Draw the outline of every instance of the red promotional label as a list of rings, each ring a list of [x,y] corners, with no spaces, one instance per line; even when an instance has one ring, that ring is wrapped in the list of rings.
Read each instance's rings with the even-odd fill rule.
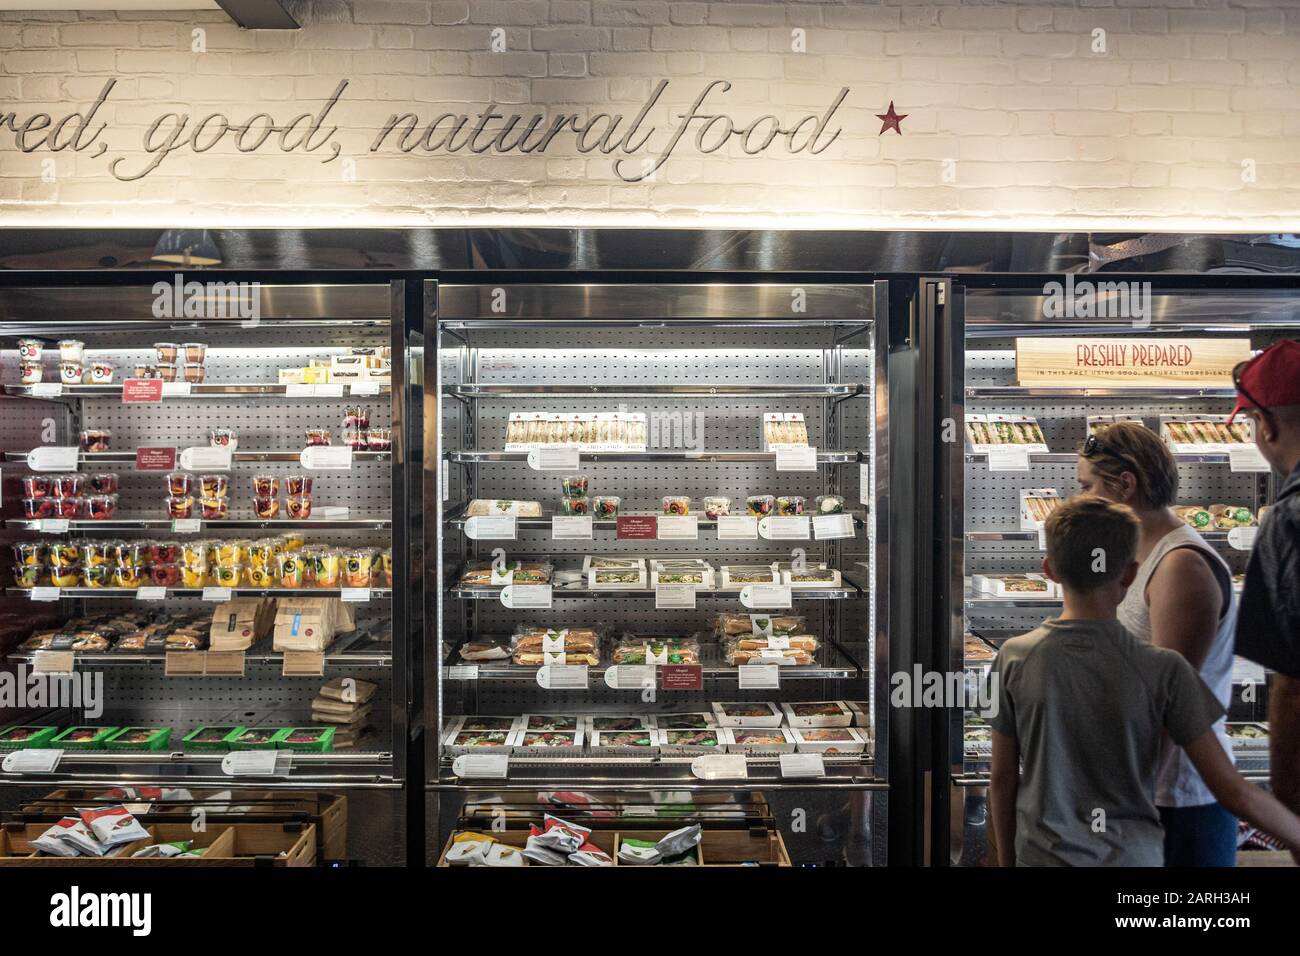
[[[702,690],[702,666],[689,664],[666,664],[659,666],[660,682],[661,689],[668,690]]]
[[[125,379],[122,388],[122,403],[158,403],[162,401],[163,383],[162,379]]]
[[[658,531],[658,520],[656,516],[621,516],[616,519],[616,539],[651,540],[657,539]]]
[[[173,447],[139,447],[137,450],[135,467],[137,471],[173,471],[176,466],[177,449]]]

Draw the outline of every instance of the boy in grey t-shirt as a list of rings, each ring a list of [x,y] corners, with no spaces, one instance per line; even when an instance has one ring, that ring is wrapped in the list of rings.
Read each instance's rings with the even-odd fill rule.
[[[1063,613],[1033,631],[1004,643],[993,669],[999,683],[996,712],[990,716],[993,732],[991,805],[1000,865],[1081,865],[1160,866],[1163,862],[1163,832],[1154,800],[1155,775],[1163,731],[1185,750],[1211,791],[1227,810],[1282,839],[1300,863],[1300,820],[1265,792],[1245,781],[1233,768],[1211,730],[1224,709],[1182,655],[1135,640],[1116,619],[1116,609],[1136,572],[1137,522],[1131,510],[1096,497],[1078,496],[1064,503],[1047,519],[1045,573],[1064,588]]]

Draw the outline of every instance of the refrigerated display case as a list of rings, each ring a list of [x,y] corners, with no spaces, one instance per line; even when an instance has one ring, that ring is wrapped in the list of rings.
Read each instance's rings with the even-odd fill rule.
[[[524,844],[528,826],[548,811],[576,823],[611,818],[628,831],[651,832],[700,821],[706,832],[762,799],[775,851],[754,862],[884,863],[887,820],[890,636],[890,463],[908,438],[890,434],[889,381],[890,350],[887,282],[698,276],[612,281],[567,274],[561,280],[525,278],[482,285],[443,278],[426,296],[425,443],[427,568],[426,688],[430,863],[438,863],[452,833],[473,828],[483,807],[526,808],[502,819]],[[836,728],[799,729],[808,702],[831,702],[822,719]]]
[[[963,435],[940,451],[940,555],[937,565],[950,570],[937,601],[938,656],[953,673],[965,671],[972,690],[986,677],[996,648],[1007,638],[1027,632],[1060,609],[1059,595],[1035,592],[1043,583],[1018,577],[1040,571],[1045,543],[1035,517],[1049,512],[1053,490],[1063,499],[1078,492],[1077,455],[1088,433],[1090,419],[1133,418],[1159,431],[1170,441],[1179,469],[1178,505],[1205,508],[1202,534],[1231,567],[1238,592],[1261,510],[1273,500],[1278,482],[1247,442],[1179,443],[1168,429],[1170,419],[1223,419],[1231,411],[1236,394],[1229,375],[1219,373],[1204,381],[1161,381],[1153,368],[1136,368],[1130,381],[1103,381],[1107,374],[1084,369],[1077,385],[1069,369],[1051,382],[1051,369],[1028,374],[1024,363],[1047,342],[1095,345],[1104,341],[1174,345],[1194,339],[1246,355],[1282,338],[1300,335],[1300,291],[1277,278],[1095,274],[1077,277],[1079,287],[1093,282],[1097,306],[1083,315],[1060,317],[1061,292],[1073,283],[1064,276],[967,277],[943,280],[934,305],[938,324],[951,333],[936,354],[941,380],[941,416]],[[932,825],[937,832],[935,861],[987,866],[987,786],[991,748],[988,725],[974,708],[951,708],[945,712],[946,733],[938,734],[938,762],[948,765],[948,783],[936,797]],[[1228,727],[1238,767],[1250,780],[1267,781],[1267,673],[1256,664],[1236,658]],[[972,444],[971,427],[982,419],[1031,420],[1039,427],[1020,450]],[[1144,316],[1116,307],[1131,291],[1150,300]],[[1240,521],[1221,519],[1207,510],[1218,503],[1246,509]],[[1044,497],[1037,512],[1022,502],[1028,491]]]
[[[59,727],[47,759],[8,763],[0,777],[0,805],[9,810],[71,799],[92,803],[115,788],[165,787],[181,803],[232,787],[251,806],[301,814],[305,806],[330,808],[332,833],[346,833],[348,800],[356,823],[351,846],[333,845],[319,857],[393,863],[404,856],[406,752],[409,735],[407,630],[420,607],[409,605],[403,431],[407,417],[406,282],[375,276],[206,272],[6,275],[0,288],[0,343],[5,553],[2,650],[9,673],[59,675],[88,692],[1,715],[0,723]]]

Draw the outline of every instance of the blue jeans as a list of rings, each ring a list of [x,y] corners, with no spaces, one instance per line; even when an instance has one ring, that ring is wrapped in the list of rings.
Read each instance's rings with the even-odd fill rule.
[[[1234,867],[1236,860],[1238,826],[1236,818],[1216,802],[1199,806],[1158,808],[1164,829],[1164,845],[1165,867]]]

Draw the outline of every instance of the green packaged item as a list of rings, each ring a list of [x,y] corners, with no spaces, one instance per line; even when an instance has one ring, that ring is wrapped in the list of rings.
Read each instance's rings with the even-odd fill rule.
[[[280,742],[289,732],[289,728],[255,727],[251,728],[241,728],[241,732],[229,738],[229,750],[273,750],[280,749]]]
[[[163,751],[169,746],[172,733],[172,727],[123,727],[109,737],[104,743],[105,749],[117,751]]]
[[[0,735],[0,751],[10,751],[35,748],[41,748],[59,733],[59,728],[51,726],[18,725],[6,728]]]
[[[336,728],[332,727],[307,727],[305,728],[287,728],[284,735],[278,742],[279,749],[313,752],[328,752],[332,750],[332,744]]]
[[[55,749],[72,750],[98,750],[103,749],[105,741],[120,728],[111,727],[73,726],[64,730],[52,739],[50,746]]]
[[[202,726],[192,731],[182,739],[183,749],[187,752],[198,752],[227,751],[231,749],[230,742],[236,737],[245,731],[246,727],[233,725],[219,726]]]

